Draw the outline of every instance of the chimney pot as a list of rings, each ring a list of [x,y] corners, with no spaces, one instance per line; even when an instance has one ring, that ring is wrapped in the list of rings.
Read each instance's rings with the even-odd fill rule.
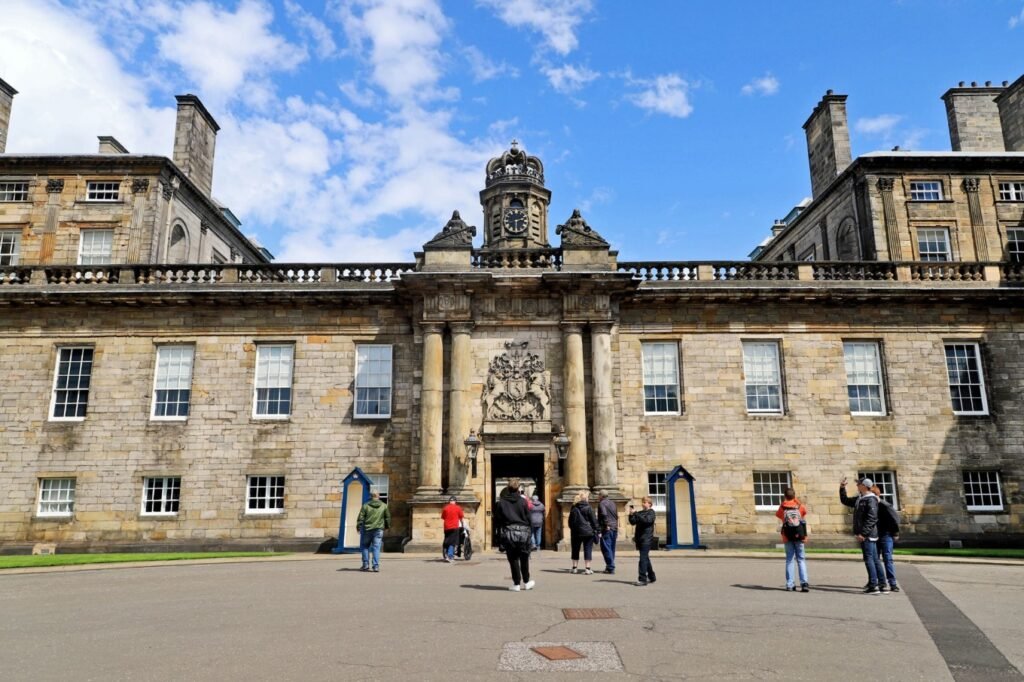
[[[207,196],[211,197],[216,137],[219,126],[197,96],[190,94],[176,96],[177,110],[173,155],[173,161],[194,184]]]
[[[1003,81],[1002,82],[1002,86],[1005,87],[1009,85],[1009,81],[1005,80]]]
[[[965,81],[959,81],[958,86],[958,87],[962,87],[961,88],[965,86]]]
[[[832,89],[828,89],[825,94],[829,96],[833,95],[833,91]]]
[[[98,154],[128,154],[129,152],[117,139],[112,136],[98,136],[99,143],[98,150]]]
[[[942,97],[945,105],[952,151],[989,151],[1000,152],[1004,150],[1003,134],[999,120],[999,113],[995,100],[999,90],[992,88],[977,88],[977,83],[972,81],[972,88],[950,88]]]

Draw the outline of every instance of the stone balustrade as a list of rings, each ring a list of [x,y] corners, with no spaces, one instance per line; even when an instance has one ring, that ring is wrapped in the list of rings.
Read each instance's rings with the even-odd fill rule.
[[[762,281],[771,282],[805,281],[822,282],[952,282],[957,283],[980,282],[1024,282],[1024,264],[991,262],[892,262],[878,261],[856,262],[851,261],[762,263],[756,262],[701,262],[619,261],[617,271],[633,275],[633,279],[649,282]]]
[[[562,264],[562,249],[549,248],[551,249],[504,249],[472,250],[471,255],[471,266],[475,269],[542,269],[561,270]]]

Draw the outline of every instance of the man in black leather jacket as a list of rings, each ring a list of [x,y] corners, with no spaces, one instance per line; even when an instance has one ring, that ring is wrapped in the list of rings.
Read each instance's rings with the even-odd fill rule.
[[[635,543],[640,553],[639,566],[639,575],[636,586],[645,586],[656,582],[656,577],[650,559],[650,552],[652,547],[656,514],[652,507],[654,503],[649,496],[642,499],[642,510],[637,513],[631,503],[628,507],[628,520],[630,524],[636,527]]]
[[[865,594],[881,594],[880,585],[885,583],[884,570],[879,576],[878,531],[878,498],[870,489],[873,484],[872,479],[862,478],[857,484],[859,496],[851,501],[846,492],[846,477],[840,482],[840,500],[844,505],[853,507],[853,532],[861,546],[863,556],[868,575],[868,583],[863,590]]]

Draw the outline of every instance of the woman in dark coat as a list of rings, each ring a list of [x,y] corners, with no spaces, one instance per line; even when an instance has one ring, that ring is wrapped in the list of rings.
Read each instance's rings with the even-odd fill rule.
[[[595,539],[598,534],[598,523],[595,512],[589,503],[589,494],[586,490],[577,495],[569,516],[569,522],[571,545],[571,558],[572,564],[571,573],[577,573],[581,545],[584,551],[585,574],[590,575],[594,572],[591,569],[592,551]]]
[[[510,591],[532,590],[536,583],[530,579],[529,560],[532,543],[531,522],[527,502],[520,492],[520,482],[518,478],[509,479],[508,486],[501,492],[493,510],[493,521],[498,529],[498,537],[510,566],[513,582]]]

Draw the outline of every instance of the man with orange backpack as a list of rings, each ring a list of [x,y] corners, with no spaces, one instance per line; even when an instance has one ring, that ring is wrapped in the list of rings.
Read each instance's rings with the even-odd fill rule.
[[[781,533],[786,553],[786,591],[796,591],[794,569],[798,567],[801,592],[809,592],[809,586],[807,574],[805,548],[805,541],[808,534],[806,522],[806,507],[797,499],[794,488],[786,488],[784,495],[784,499],[776,513],[782,524]]]

